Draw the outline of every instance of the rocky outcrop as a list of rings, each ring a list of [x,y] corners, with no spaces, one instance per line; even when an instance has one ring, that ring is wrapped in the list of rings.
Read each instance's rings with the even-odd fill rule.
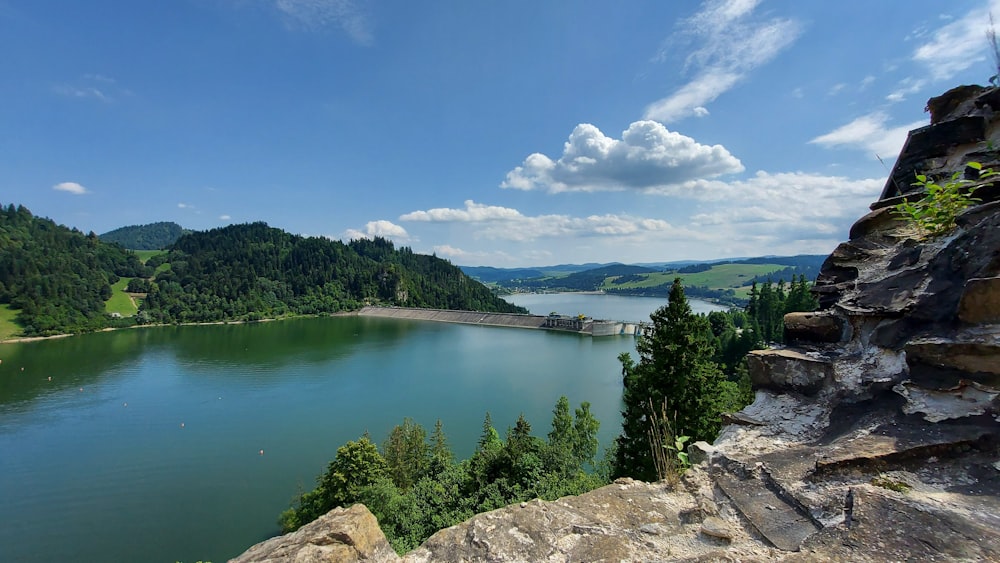
[[[348,508],[337,508],[294,532],[273,538],[257,544],[232,561],[240,563],[255,563],[278,562],[287,563],[358,562],[387,563],[401,561],[379,527],[376,519],[364,505],[359,504]]]
[[[928,102],[932,124],[912,132],[881,197],[825,262],[814,289],[821,302],[821,311],[787,316],[788,347],[752,352],[748,362],[757,400],[743,411],[727,415],[723,431],[714,444],[699,443],[689,452],[696,465],[675,484],[624,480],[589,493],[552,502],[533,501],[483,514],[434,535],[404,561],[975,561],[1000,560],[1000,224],[1000,187],[984,182],[975,194],[984,201],[960,215],[954,232],[926,239],[890,207],[904,197],[921,197],[909,183],[916,173],[947,179],[973,159],[1000,171],[1000,116],[1000,89],[963,86]],[[337,536],[323,531],[317,538]]]

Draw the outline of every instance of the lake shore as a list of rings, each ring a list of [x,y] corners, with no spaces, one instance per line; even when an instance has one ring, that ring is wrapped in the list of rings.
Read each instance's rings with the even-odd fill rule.
[[[256,320],[238,320],[203,322],[173,323],[164,323],[137,325],[126,327],[109,327],[88,332],[58,334],[45,336],[17,337],[0,340],[0,345],[7,344],[14,344],[48,340],[64,338],[95,332],[106,332],[147,328],[154,327],[179,326],[202,326],[225,325],[235,325],[278,321],[290,319],[316,317],[321,315],[293,315],[275,318],[268,318]],[[337,317],[358,315],[360,311],[361,310],[332,313],[323,316]]]

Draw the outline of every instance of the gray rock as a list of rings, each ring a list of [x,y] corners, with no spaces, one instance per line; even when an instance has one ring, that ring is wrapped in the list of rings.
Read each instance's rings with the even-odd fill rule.
[[[701,532],[706,535],[722,539],[729,540],[733,539],[733,532],[727,523],[718,517],[711,516],[704,519],[701,528]]]
[[[808,394],[816,393],[821,388],[823,383],[831,378],[833,371],[832,364],[826,359],[809,355],[796,351],[784,349],[753,350],[747,357],[748,368],[751,380],[755,386],[777,390],[793,391]]]
[[[366,561],[376,563],[395,563],[401,561],[379,527],[376,519],[364,505],[357,504],[347,508],[337,508],[294,532],[267,540],[253,546],[229,563],[322,563]]]

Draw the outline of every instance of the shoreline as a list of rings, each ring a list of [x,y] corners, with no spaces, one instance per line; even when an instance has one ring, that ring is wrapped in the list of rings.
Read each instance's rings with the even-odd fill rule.
[[[294,315],[282,317],[253,320],[238,320],[203,322],[169,323],[163,323],[136,325],[125,327],[108,327],[92,331],[75,333],[67,333],[44,336],[16,337],[0,340],[0,345],[9,344],[15,344],[64,338],[100,332],[106,332],[157,327],[184,326],[200,326],[231,325],[270,322],[299,318],[319,317],[321,315]],[[354,311],[338,312],[325,315],[332,317],[357,316],[360,310]]]

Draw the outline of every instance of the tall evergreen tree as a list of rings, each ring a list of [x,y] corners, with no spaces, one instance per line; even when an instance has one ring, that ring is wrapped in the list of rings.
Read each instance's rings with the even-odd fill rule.
[[[651,314],[652,328],[636,344],[640,362],[634,363],[627,353],[619,357],[623,367],[624,392],[623,431],[617,440],[616,473],[652,481],[657,477],[650,448],[648,434],[651,415],[663,409],[672,426],[663,435],[686,435],[695,440],[714,440],[720,427],[719,397],[726,377],[711,360],[714,350],[710,326],[706,318],[693,313],[686,299],[679,277],[672,285],[668,304]]]

